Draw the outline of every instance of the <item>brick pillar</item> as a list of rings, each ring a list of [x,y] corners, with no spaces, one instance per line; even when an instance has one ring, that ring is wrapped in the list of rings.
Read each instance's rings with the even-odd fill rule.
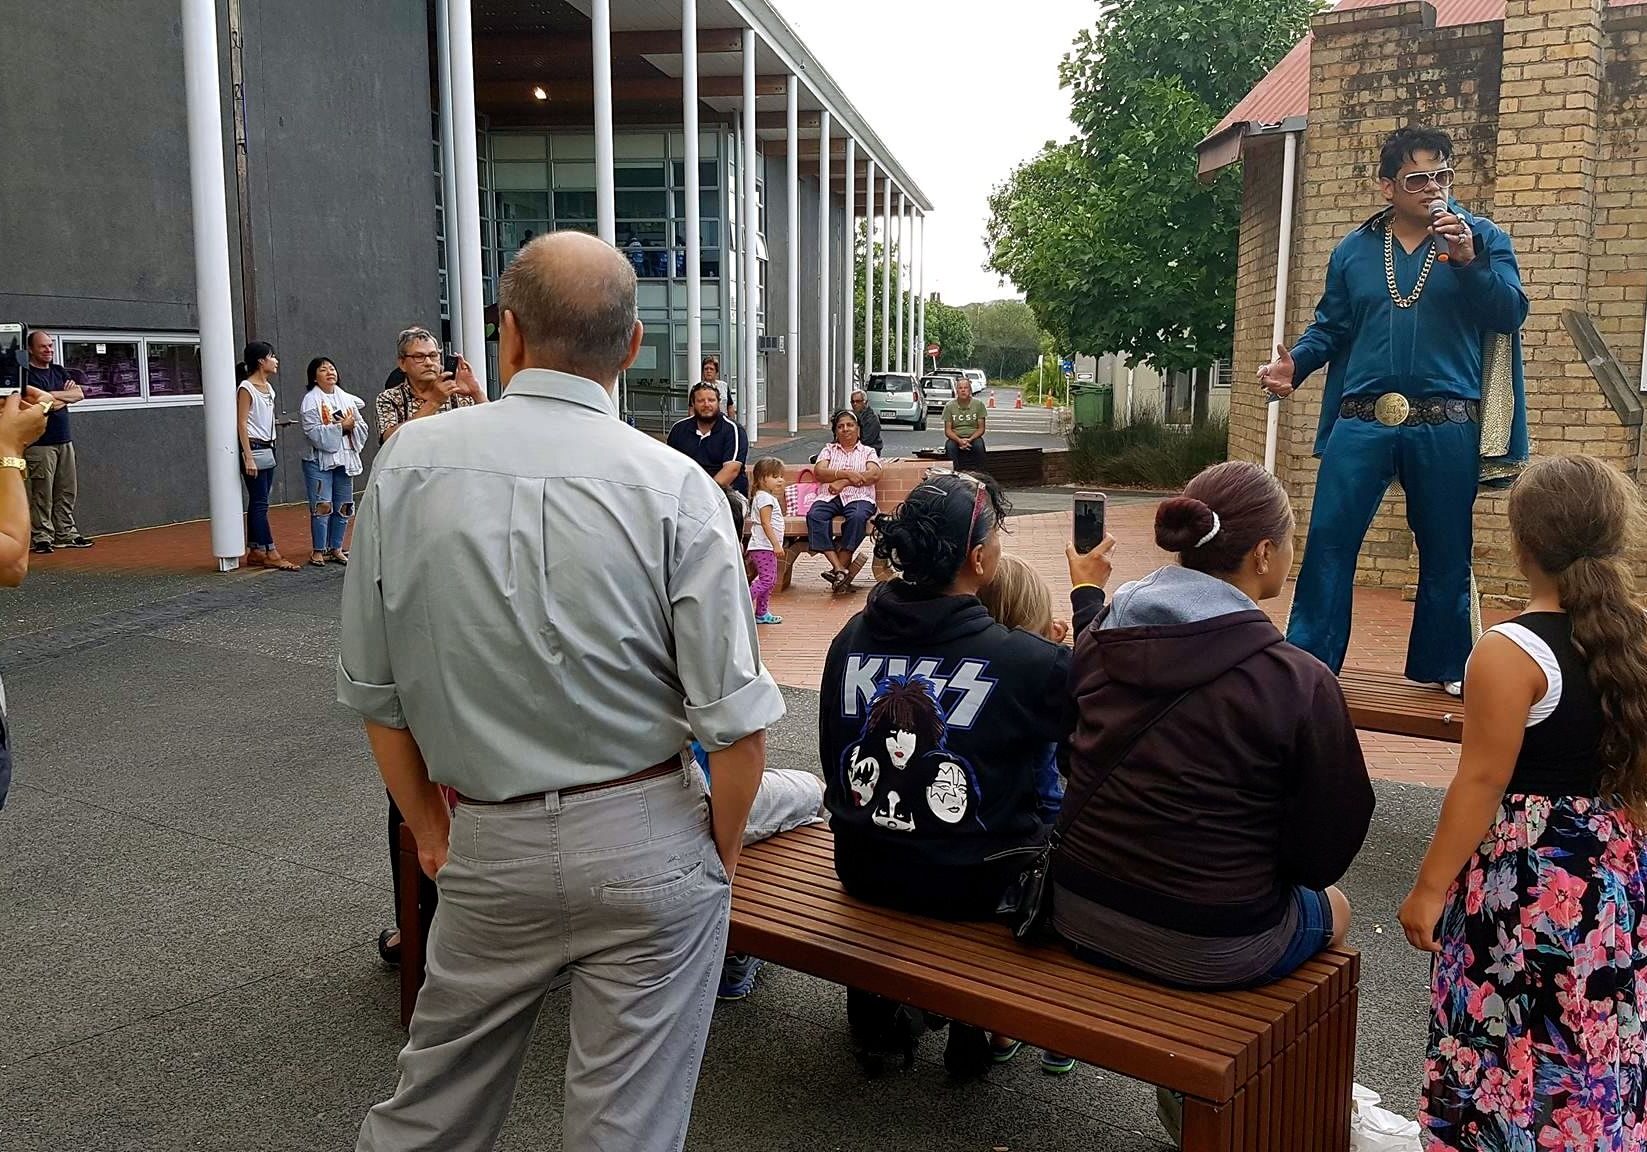
[[[1628,453],[1627,437],[1559,320],[1564,309],[1586,309],[1594,235],[1594,215],[1604,61],[1603,0],[1507,0],[1504,21],[1494,197],[1489,216],[1512,235],[1531,309],[1522,333],[1530,431],[1536,455],[1584,452],[1623,462]],[[1510,553],[1503,495],[1485,496],[1477,510],[1476,571],[1484,595],[1515,595],[1520,585]]]

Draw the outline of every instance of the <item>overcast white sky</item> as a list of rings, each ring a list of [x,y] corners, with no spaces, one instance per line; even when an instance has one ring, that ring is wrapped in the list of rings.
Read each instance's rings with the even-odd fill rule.
[[[1068,95],[1057,87],[1057,66],[1078,30],[1095,22],[1100,5],[1094,0],[906,0],[774,0],[779,9],[937,208],[927,222],[926,287],[956,305],[1018,294],[984,268],[988,194],[1017,164],[1033,155],[1044,141],[1069,137]]]

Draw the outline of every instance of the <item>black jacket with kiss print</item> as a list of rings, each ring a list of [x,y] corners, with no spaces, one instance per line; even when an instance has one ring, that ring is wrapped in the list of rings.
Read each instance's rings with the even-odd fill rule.
[[[1064,743],[1074,720],[1069,704],[1070,650],[1038,636],[996,624],[975,596],[924,595],[900,580],[874,588],[867,605],[836,637],[826,658],[820,699],[819,740],[838,874],[849,893],[870,902],[954,920],[993,916],[1046,832],[1036,810],[1035,774],[1050,745]],[[1080,589],[1074,596],[1077,631],[1103,607],[1102,590]]]

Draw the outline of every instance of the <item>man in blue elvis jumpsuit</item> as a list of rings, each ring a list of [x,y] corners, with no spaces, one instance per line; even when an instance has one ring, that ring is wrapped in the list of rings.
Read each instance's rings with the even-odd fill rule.
[[[1483,344],[1492,333],[1517,334],[1529,309],[1510,238],[1504,231],[1450,200],[1452,143],[1441,131],[1413,126],[1392,134],[1381,151],[1378,177],[1388,208],[1346,236],[1333,252],[1314,321],[1291,350],[1278,346],[1276,360],[1260,369],[1259,378],[1274,398],[1284,397],[1322,366],[1330,364],[1315,449],[1320,464],[1305,551],[1286,638],[1339,672],[1348,647],[1356,557],[1391,479],[1401,481],[1419,556],[1419,580],[1405,671],[1409,680],[1458,688],[1472,644],[1472,511],[1481,476]],[[1519,465],[1529,451],[1518,337],[1512,347],[1514,402],[1507,454],[1488,463]],[[1432,218],[1429,207],[1438,199],[1447,210]]]

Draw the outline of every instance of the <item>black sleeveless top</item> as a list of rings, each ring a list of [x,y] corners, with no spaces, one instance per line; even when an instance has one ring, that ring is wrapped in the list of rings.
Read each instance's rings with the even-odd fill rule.
[[[1556,612],[1525,613],[1511,621],[1545,641],[1555,658],[1561,674],[1560,702],[1549,716],[1525,730],[1522,746],[1507,792],[1550,796],[1598,796],[1603,766],[1598,752],[1603,726],[1602,710],[1584,664],[1573,647],[1569,615]]]

